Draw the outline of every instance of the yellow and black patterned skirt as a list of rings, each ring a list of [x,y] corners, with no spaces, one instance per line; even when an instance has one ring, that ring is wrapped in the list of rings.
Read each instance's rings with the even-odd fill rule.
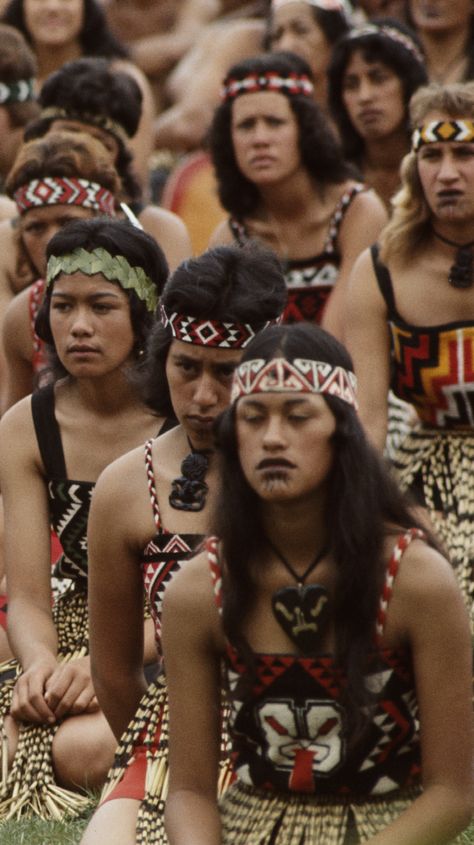
[[[474,633],[474,613],[473,609],[474,583],[474,432],[452,431],[425,428],[418,426],[407,434],[392,457],[392,461],[402,489],[413,491],[418,502],[427,508],[434,528],[444,546],[456,572],[459,583],[469,611]]]
[[[25,816],[37,816],[46,820],[55,820],[78,817],[92,806],[91,798],[60,787],[56,784],[52,760],[52,744],[58,725],[25,725],[20,727],[16,752],[10,769],[8,769],[8,741],[4,726],[4,719],[9,713],[14,685],[20,674],[20,668],[17,660],[10,660],[0,665],[0,729],[1,743],[0,820],[15,819]],[[58,654],[60,660],[70,660],[88,654],[87,594],[83,591],[77,591],[72,588],[57,599],[53,608],[53,617],[58,634]]]

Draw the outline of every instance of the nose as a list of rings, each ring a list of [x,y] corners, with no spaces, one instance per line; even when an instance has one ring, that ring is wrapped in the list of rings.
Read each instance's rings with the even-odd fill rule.
[[[368,101],[372,98],[373,92],[373,87],[370,81],[367,79],[362,78],[359,83],[357,93],[359,101],[364,102]]]
[[[91,336],[93,332],[93,328],[89,309],[82,307],[78,307],[74,309],[71,327],[71,332],[74,337]]]
[[[217,389],[216,382],[212,375],[205,372],[203,372],[199,377],[196,382],[193,398],[194,402],[199,408],[204,409],[209,408],[215,405],[217,401]]]
[[[253,134],[253,143],[259,146],[262,145],[266,145],[269,141],[269,130],[267,126],[264,121],[259,119],[255,124]]]
[[[299,37],[289,30],[284,31],[278,38],[273,41],[274,48],[280,51],[288,51],[297,53],[298,52],[297,48],[300,41]]]
[[[457,180],[459,173],[456,161],[450,150],[443,150],[442,157],[440,161],[438,172],[438,179],[444,182],[451,182]]]
[[[279,416],[275,416],[271,415],[268,419],[263,435],[263,447],[267,450],[271,451],[280,450],[285,447],[286,442],[282,420]]]

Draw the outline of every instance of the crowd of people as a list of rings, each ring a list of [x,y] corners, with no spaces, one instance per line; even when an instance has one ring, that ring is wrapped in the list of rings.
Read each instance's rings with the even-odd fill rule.
[[[470,0],[184,0],[151,4],[146,0],[5,0],[0,5],[0,826],[8,818],[87,819],[80,845],[463,845],[474,840],[474,731],[472,707],[474,603],[474,16]]]

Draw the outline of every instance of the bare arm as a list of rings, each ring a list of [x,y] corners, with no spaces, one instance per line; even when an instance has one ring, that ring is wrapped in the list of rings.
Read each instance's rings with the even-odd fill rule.
[[[6,371],[2,386],[2,413],[18,401],[32,392],[33,388],[33,349],[29,310],[29,288],[15,296],[6,309],[2,326],[2,334],[3,348],[6,365]]]
[[[144,602],[139,549],[133,542],[133,508],[127,476],[130,465],[130,454],[109,466],[100,477],[94,490],[88,526],[90,649],[93,680],[99,702],[115,735],[119,738],[135,713],[141,698],[146,690],[146,682],[143,671],[144,653]]]
[[[347,316],[345,338],[347,347],[352,357],[358,382],[358,399],[360,416],[367,434],[372,442],[380,451],[384,449],[387,431],[387,402],[390,380],[390,343],[385,302],[378,287],[369,250],[366,250],[356,262],[350,281],[347,287],[345,308]]]
[[[360,194],[354,198],[342,222],[339,237],[339,247],[342,259],[336,284],[332,292],[323,316],[322,325],[339,339],[345,343],[345,329],[348,322],[351,318],[351,304],[347,295],[348,282],[355,262],[359,255],[369,246],[376,242],[381,231],[388,219],[384,205],[374,191],[368,191]]]
[[[163,612],[163,645],[169,692],[170,714],[170,779],[165,818],[166,828],[170,845],[221,845],[220,822],[216,798],[219,743],[219,662],[216,645],[217,610],[214,605],[209,571],[206,555],[201,555],[188,564],[172,581],[165,594]]]
[[[451,566],[438,554],[420,543],[414,543],[404,557],[394,593],[392,611],[396,613],[406,631],[412,649],[421,728],[423,793],[398,819],[370,841],[371,845],[446,845],[469,823],[473,807],[473,792],[472,659],[471,640],[467,613]]]
[[[139,216],[145,231],[153,236],[164,252],[171,272],[173,272],[180,263],[190,257],[192,253],[192,247],[190,237],[185,224],[176,214],[163,208],[150,205],[145,208]]]
[[[154,148],[153,137],[153,125],[156,115],[155,102],[149,81],[139,67],[129,61],[123,60],[115,60],[113,64],[116,69],[129,74],[136,81],[140,88],[143,96],[141,117],[137,131],[127,146],[133,154],[133,167],[137,176],[146,200],[149,187],[149,159]]]

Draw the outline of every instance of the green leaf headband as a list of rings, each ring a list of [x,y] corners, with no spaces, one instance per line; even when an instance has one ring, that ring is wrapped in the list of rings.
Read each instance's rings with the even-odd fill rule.
[[[92,251],[88,251],[82,248],[78,248],[67,254],[58,256],[53,255],[48,259],[46,280],[48,286],[62,273],[71,274],[80,271],[89,276],[99,273],[109,281],[118,282],[124,290],[132,289],[146,305],[148,311],[154,312],[158,303],[158,296],[155,286],[142,267],[132,267],[123,255],[113,256],[102,247],[98,247]]]

